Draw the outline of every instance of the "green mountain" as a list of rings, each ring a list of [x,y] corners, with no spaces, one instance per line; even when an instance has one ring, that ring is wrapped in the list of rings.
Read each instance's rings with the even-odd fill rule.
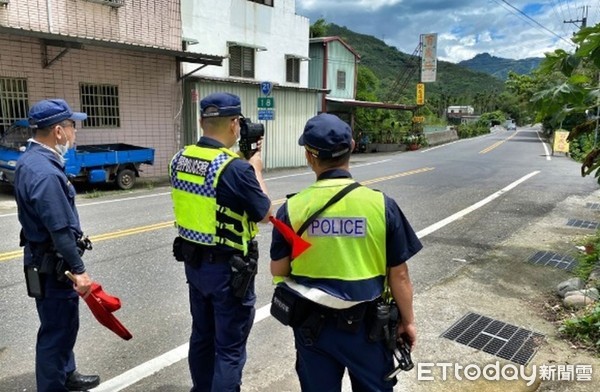
[[[369,67],[381,81],[381,91],[377,94],[383,97],[404,95],[405,96],[414,97],[415,86],[418,81],[420,58],[401,52],[394,47],[389,46],[381,40],[369,35],[360,34],[332,23],[327,25],[327,35],[340,37],[356,50],[361,56],[360,64]],[[473,97],[500,92],[504,90],[504,83],[500,79],[493,77],[486,73],[474,71],[450,62],[438,61],[437,82],[426,84],[426,95],[430,97],[436,96],[450,104],[469,104],[473,101]],[[404,79],[409,71],[413,71],[404,90],[394,83],[395,79]],[[393,91],[388,91],[392,86],[396,86]],[[419,43],[415,41],[415,48]]]
[[[474,71],[487,73],[501,80],[506,80],[509,72],[512,71],[518,74],[528,74],[538,67],[543,58],[529,58],[517,60],[503,58],[492,56],[487,53],[477,55],[472,59],[459,62],[458,65],[468,68]]]

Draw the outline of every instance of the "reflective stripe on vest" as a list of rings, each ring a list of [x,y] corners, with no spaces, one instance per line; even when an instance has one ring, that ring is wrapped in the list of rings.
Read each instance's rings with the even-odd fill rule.
[[[232,160],[239,157],[227,148],[208,148],[192,145],[187,147],[174,156],[169,167],[172,189],[172,196],[177,227],[180,236],[189,241],[208,246],[222,244],[241,251],[246,255],[248,241],[252,239],[258,231],[255,223],[248,220],[247,214],[241,215],[226,207],[218,205],[216,200],[217,188],[222,171]],[[235,221],[242,227],[242,231],[236,230],[233,223],[218,221],[217,211]],[[228,236],[219,235],[223,230],[233,234]],[[234,240],[226,237],[236,238]]]
[[[375,299],[381,295],[386,271],[386,236],[385,203],[383,194],[365,187],[359,187],[325,210],[307,229],[301,236],[313,245],[292,262],[291,276],[295,281],[308,287],[318,288],[338,298],[348,301],[366,301]],[[354,181],[350,179],[329,179],[319,181],[288,200],[288,212],[292,226],[295,231],[319,208],[344,187]]]

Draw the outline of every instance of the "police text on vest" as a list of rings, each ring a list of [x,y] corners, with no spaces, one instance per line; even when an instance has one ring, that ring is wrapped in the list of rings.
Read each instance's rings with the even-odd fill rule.
[[[210,162],[209,162],[195,158],[192,158],[182,155],[177,162],[176,169],[177,171],[200,176],[206,176],[207,169]]]
[[[365,237],[366,225],[366,218],[362,217],[322,217],[314,220],[311,224],[308,230],[308,236],[336,236],[359,237]]]

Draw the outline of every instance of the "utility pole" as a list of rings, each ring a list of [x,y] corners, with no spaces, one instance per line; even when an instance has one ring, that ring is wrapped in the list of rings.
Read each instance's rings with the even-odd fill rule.
[[[589,6],[585,6],[581,7],[583,11],[582,14],[582,19],[570,20],[566,21],[568,20],[563,21],[563,23],[572,23],[577,25],[577,23],[581,22],[581,26],[577,26],[584,29],[587,25],[587,21],[588,13]]]

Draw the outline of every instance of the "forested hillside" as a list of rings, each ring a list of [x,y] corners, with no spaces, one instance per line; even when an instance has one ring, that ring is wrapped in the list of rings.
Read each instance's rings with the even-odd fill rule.
[[[503,81],[507,79],[510,71],[520,74],[529,74],[538,67],[543,58],[529,58],[516,60],[503,58],[492,56],[487,53],[483,53],[477,55],[472,59],[459,62],[458,65],[468,68],[474,71],[487,73]]]
[[[339,36],[355,49],[361,56],[361,65],[369,67],[381,81],[381,90],[378,95],[383,98],[391,93],[385,89],[393,85],[393,81],[406,70],[413,69],[414,73],[402,95],[414,96],[414,86],[418,81],[419,59],[414,56],[399,51],[394,47],[389,46],[383,41],[372,36],[355,33],[347,28],[332,24],[327,24],[327,36]],[[438,61],[437,82],[426,84],[426,95],[443,96],[444,101],[448,99],[452,104],[468,104],[477,96],[492,93],[498,93],[504,90],[504,82],[483,72],[476,72],[449,62]],[[412,38],[416,49],[419,38],[417,34]],[[394,96],[398,92],[391,92]]]

